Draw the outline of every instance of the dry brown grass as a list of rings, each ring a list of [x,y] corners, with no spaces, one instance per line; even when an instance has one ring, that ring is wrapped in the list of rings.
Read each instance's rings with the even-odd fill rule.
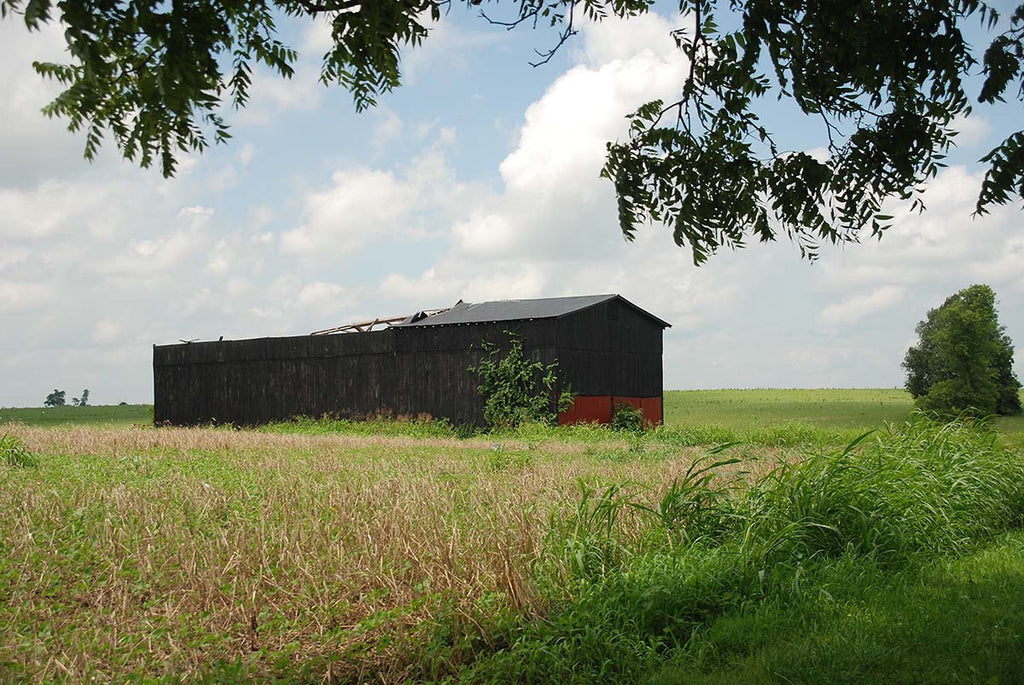
[[[47,429],[11,427],[41,459],[40,469],[0,470],[1,589],[7,594],[0,609],[0,669],[28,680],[115,681],[131,673],[147,677],[194,677],[215,660],[245,659],[259,672],[261,660],[282,658],[338,680],[400,681],[407,673],[402,647],[441,612],[483,644],[490,636],[479,624],[481,608],[536,616],[546,610],[534,577],[552,517],[567,517],[579,496],[579,479],[596,484],[631,482],[656,494],[702,453],[698,448],[630,453],[623,442],[604,445],[505,445],[496,451],[490,442],[384,437],[284,435],[205,429]],[[762,449],[756,466],[787,457]]]

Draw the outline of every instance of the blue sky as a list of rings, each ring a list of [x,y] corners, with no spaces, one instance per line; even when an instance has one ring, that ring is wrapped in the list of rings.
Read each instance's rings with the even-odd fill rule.
[[[669,14],[585,27],[548,65],[534,69],[527,63],[554,40],[553,33],[502,30],[459,8],[446,16],[421,48],[406,53],[404,88],[380,98],[379,108],[357,115],[347,92],[317,83],[319,58],[326,48],[327,28],[308,22],[286,21],[283,35],[302,55],[291,82],[258,74],[249,108],[229,114],[232,142],[186,160],[174,181],[124,162],[108,149],[92,165],[81,159],[82,141],[37,112],[56,90],[31,72],[31,59],[60,59],[60,32],[29,33],[10,20],[0,26],[0,300],[0,406],[38,405],[55,386],[75,395],[87,386],[94,404],[152,400],[151,346],[181,340],[300,334],[378,315],[396,315],[465,301],[617,292],[674,325],[665,338],[665,384],[670,389],[730,387],[895,387],[903,384],[900,362],[925,312],[959,289],[980,281],[994,286],[1002,319],[1012,339],[1024,345],[1024,242],[1020,206],[998,208],[982,220],[970,218],[982,171],[975,162],[1019,120],[1019,103],[982,109],[961,124],[961,147],[926,192],[927,213],[918,216],[894,205],[897,224],[882,241],[827,250],[811,265],[787,241],[720,254],[698,269],[664,229],[650,228],[627,244],[618,231],[611,185],[598,177],[606,141],[625,135],[625,115],[645,100],[672,96],[686,65],[667,34],[680,20]],[[820,148],[822,131],[773,104],[766,109],[782,140],[795,149]]]

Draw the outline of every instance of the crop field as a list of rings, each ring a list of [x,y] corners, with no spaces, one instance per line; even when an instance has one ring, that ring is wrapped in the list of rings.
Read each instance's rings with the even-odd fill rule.
[[[743,430],[791,424],[800,424],[826,430],[849,429],[862,431],[877,428],[887,422],[904,422],[913,409],[912,397],[903,389],[747,389],[740,390],[665,391],[665,420],[668,425],[713,424]],[[994,424],[999,431],[1009,435],[1024,433],[1024,416],[995,417]]]
[[[0,425],[7,423],[18,423],[37,426],[80,426],[84,425],[107,426],[127,426],[135,424],[151,424],[153,420],[152,405],[114,405],[106,406],[96,406],[74,407],[75,406],[32,408],[0,408]]]
[[[854,391],[843,407],[818,407],[821,391],[753,391],[746,410],[737,390],[714,393],[668,393],[667,427],[637,435],[588,426],[564,430],[531,425],[512,433],[461,437],[447,425],[429,422],[295,421],[254,430],[154,428],[143,425],[34,425],[27,419],[0,428],[0,682],[652,682],[1021,682],[1024,678],[1024,498],[1024,460],[1011,426],[937,425],[911,416],[890,391]],[[864,429],[885,421],[900,422],[859,439]]]
[[[670,391],[665,393],[666,422],[670,425],[685,423],[718,424],[740,429],[797,422],[828,429],[843,428],[869,430],[887,422],[903,422],[913,408],[912,398],[903,389],[754,389],[750,390],[716,390]]]

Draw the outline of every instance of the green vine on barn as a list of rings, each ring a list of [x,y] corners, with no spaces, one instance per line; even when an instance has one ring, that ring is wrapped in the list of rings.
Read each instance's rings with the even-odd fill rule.
[[[571,407],[574,397],[569,387],[559,391],[558,372],[558,361],[548,364],[527,359],[524,353],[522,340],[514,332],[505,330],[508,340],[508,352],[504,353],[498,344],[486,341],[480,343],[485,355],[478,365],[468,369],[479,375],[481,382],[477,389],[485,399],[484,419],[492,429],[511,429],[525,422],[535,421],[553,424],[557,419],[558,413]]]

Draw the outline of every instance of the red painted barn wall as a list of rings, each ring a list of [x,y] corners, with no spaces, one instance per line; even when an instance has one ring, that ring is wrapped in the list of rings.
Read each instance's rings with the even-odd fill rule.
[[[611,422],[615,404],[625,403],[641,410],[645,422],[653,425],[659,425],[663,423],[663,410],[662,397],[623,397],[606,395],[602,396],[578,396],[574,398],[573,406],[558,416],[558,425],[564,425],[588,422],[606,424]]]

